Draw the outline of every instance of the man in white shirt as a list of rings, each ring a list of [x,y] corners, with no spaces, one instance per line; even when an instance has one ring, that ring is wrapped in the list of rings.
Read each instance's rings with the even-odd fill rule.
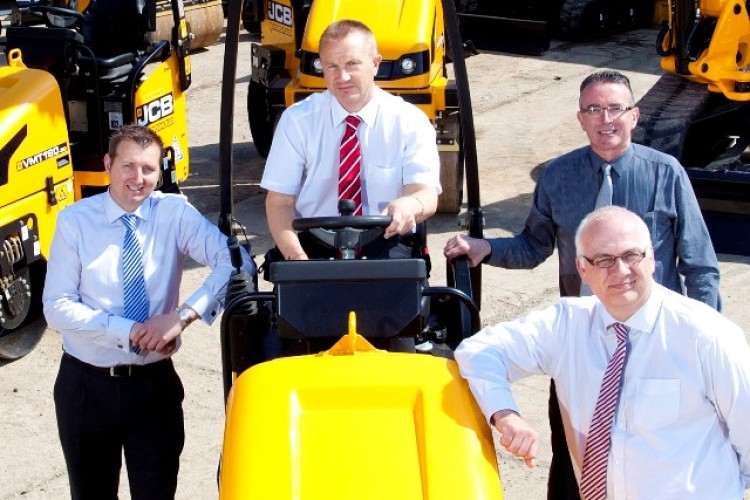
[[[266,203],[268,224],[275,243],[284,258],[290,260],[326,257],[325,249],[316,247],[312,239],[301,242],[291,225],[294,218],[338,215],[340,146],[346,127],[345,119],[354,114],[361,120],[356,133],[361,149],[361,198],[363,215],[390,215],[393,222],[385,229],[384,240],[377,240],[361,252],[364,257],[410,257],[408,250],[399,244],[400,236],[409,234],[417,222],[425,220],[435,212],[440,189],[439,162],[434,129],[424,113],[415,106],[380,89],[374,82],[382,57],[378,54],[374,33],[359,21],[340,20],[327,27],[321,37],[319,50],[327,91],[314,94],[288,108],[282,115],[276,129],[261,184],[268,192]]]
[[[44,313],[50,327],[60,332],[64,351],[54,391],[59,434],[68,470],[71,496],[74,500],[117,498],[121,459],[124,450],[132,500],[174,498],[180,456],[184,441],[182,402],[184,390],[170,358],[180,347],[180,335],[192,321],[199,319],[210,325],[221,313],[232,268],[225,236],[182,196],[154,191],[160,177],[163,148],[160,138],[148,128],[128,124],[113,134],[103,163],[110,176],[109,191],[78,201],[60,213],[52,243],[43,298]],[[180,304],[179,293],[184,261],[188,256],[213,270],[200,287]],[[255,273],[254,264],[243,250],[244,272]],[[141,288],[131,288],[127,283],[141,283]]]
[[[596,296],[561,299],[556,305],[511,322],[488,327],[461,343],[455,357],[487,419],[501,434],[500,444],[532,467],[539,447],[539,435],[520,416],[511,394],[511,383],[532,374],[548,374],[556,384],[569,450],[584,499],[605,498],[683,499],[687,497],[741,499],[750,479],[750,429],[745,422],[750,411],[750,352],[742,330],[710,307],[664,288],[653,281],[654,261],[648,229],[636,214],[612,205],[593,212],[583,220],[576,233],[577,269]],[[593,418],[607,387],[614,388],[614,403],[602,454],[604,475],[600,487],[588,490],[586,454],[594,455]],[[618,328],[627,331],[625,362],[621,378],[610,384],[602,384],[611,359],[616,358]]]

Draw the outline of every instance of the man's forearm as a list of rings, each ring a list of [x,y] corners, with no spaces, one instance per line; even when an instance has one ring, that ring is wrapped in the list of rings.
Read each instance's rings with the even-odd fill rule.
[[[404,186],[404,196],[412,198],[414,207],[414,217],[417,222],[421,222],[432,216],[436,212],[437,206],[437,201],[438,197],[435,188],[432,186],[421,184],[412,184]]]
[[[292,196],[268,191],[266,204],[267,220],[271,234],[276,245],[286,260],[294,260],[306,257],[305,253],[300,243],[298,236],[291,226],[296,214],[294,205],[296,198]]]

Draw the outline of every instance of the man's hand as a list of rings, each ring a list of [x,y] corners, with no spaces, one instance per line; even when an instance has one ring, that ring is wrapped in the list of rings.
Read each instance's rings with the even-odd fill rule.
[[[131,343],[141,348],[142,352],[153,351],[167,355],[172,353],[176,344],[175,340],[183,331],[182,324],[176,312],[169,312],[171,313],[154,316],[144,323],[136,323],[130,333],[130,337]]]
[[[435,213],[437,206],[437,194],[436,190],[433,186],[422,184],[408,184],[403,187],[403,196],[391,201],[388,205],[380,214],[392,216],[392,222],[386,229],[384,233],[384,238],[389,238],[396,235],[404,235],[413,231],[417,223],[424,221]]]
[[[523,419],[516,412],[509,410],[500,410],[493,414],[490,421],[501,435],[500,444],[509,452],[515,456],[524,459],[526,465],[530,468],[534,466],[539,447],[539,434]]]
[[[416,215],[422,211],[418,201],[410,196],[405,196],[394,200],[390,202],[382,214],[391,216],[393,222],[384,230],[384,238],[389,238],[394,236],[407,234],[412,231],[416,224]]]
[[[491,250],[490,243],[484,239],[473,238],[466,235],[457,235],[448,240],[444,248],[444,255],[449,260],[453,259],[462,255],[467,255],[471,268],[479,265],[486,256],[490,254]]]

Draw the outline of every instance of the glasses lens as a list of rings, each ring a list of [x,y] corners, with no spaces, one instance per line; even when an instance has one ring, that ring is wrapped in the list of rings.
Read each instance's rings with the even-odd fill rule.
[[[593,264],[597,267],[602,268],[608,268],[613,266],[615,262],[616,258],[614,257],[601,257],[603,258],[598,258],[593,260]]]
[[[636,265],[645,257],[645,252],[628,252],[618,256],[607,256],[594,259],[586,259],[594,266],[600,268],[610,268],[614,266],[618,258],[628,265]]]
[[[622,255],[621,259],[628,264],[632,265],[640,262],[644,255],[643,253],[628,252]]]
[[[583,112],[588,116],[592,117],[601,115],[604,111],[608,112],[609,116],[614,118],[618,117],[626,111],[633,108],[619,104],[604,107],[593,105],[589,106],[583,109]]]
[[[596,106],[592,105],[587,107],[583,110],[586,115],[591,116],[597,116],[601,114],[603,108]]]

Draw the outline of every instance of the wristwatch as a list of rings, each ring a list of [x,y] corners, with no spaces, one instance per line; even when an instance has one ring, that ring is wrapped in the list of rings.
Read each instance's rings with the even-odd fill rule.
[[[180,306],[175,309],[179,319],[183,324],[183,329],[187,327],[190,324],[197,319],[197,317],[192,309],[187,306]]]

